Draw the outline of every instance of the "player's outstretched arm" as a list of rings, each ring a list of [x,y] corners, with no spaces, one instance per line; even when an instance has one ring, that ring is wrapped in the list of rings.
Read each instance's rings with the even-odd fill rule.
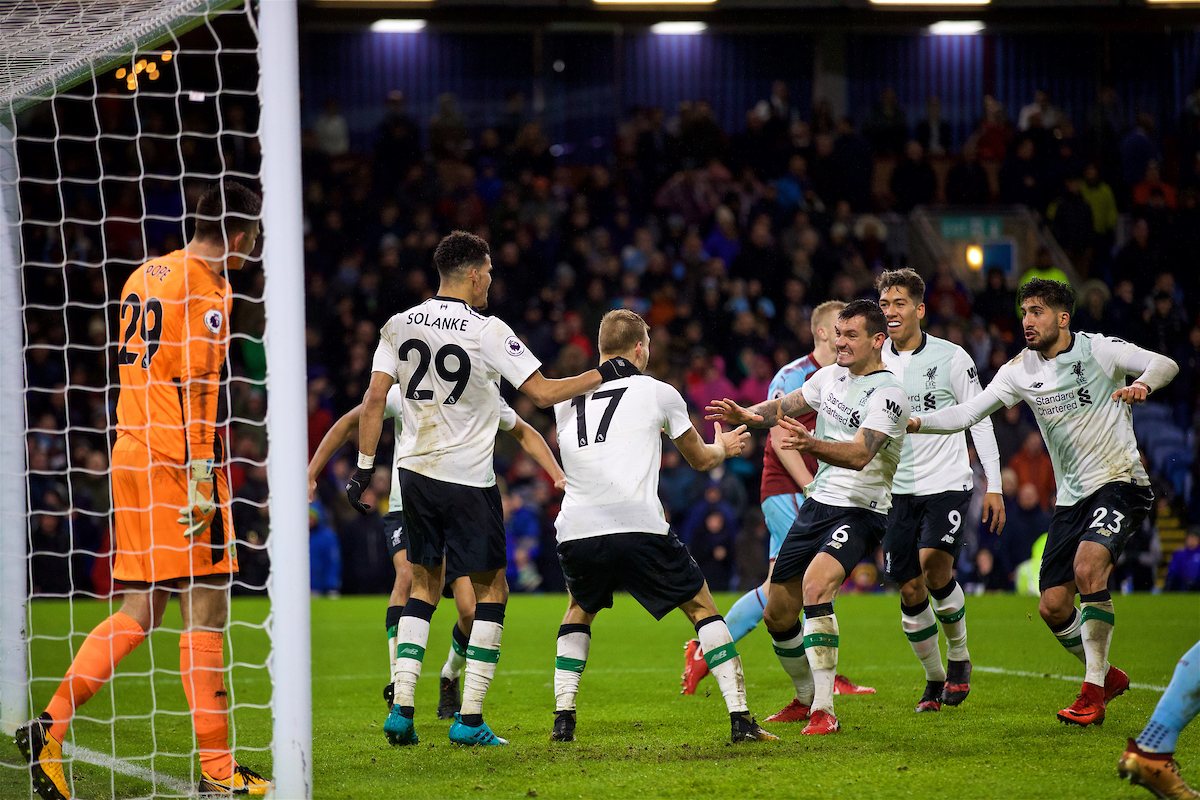
[[[508,432],[518,441],[521,446],[550,476],[556,489],[565,489],[566,477],[544,438],[535,428],[524,420],[518,417],[516,425]]]
[[[834,442],[817,439],[800,422],[784,417],[779,423],[787,432],[782,438],[784,448],[809,453],[820,460],[833,465],[858,471],[863,469],[879,451],[891,438],[887,434],[861,426],[851,442]]]
[[[723,431],[719,421],[715,426],[714,443],[706,444],[694,427],[673,441],[690,466],[699,471],[709,471],[722,463],[725,459],[739,455],[750,435],[743,425],[727,432]]]
[[[360,404],[337,420],[324,436],[310,461],[308,468],[308,500],[313,501],[317,479],[335,453],[349,441],[354,430],[358,425],[363,405]]]
[[[1137,375],[1132,384],[1113,393],[1112,398],[1113,402],[1124,402],[1130,405],[1145,401],[1150,393],[1166,386],[1179,373],[1179,366],[1175,361],[1161,354],[1132,345],[1127,345],[1119,355],[1116,362],[1118,367],[1128,375]]]
[[[518,388],[540,408],[546,408],[598,388],[602,382],[600,370],[594,369],[570,378],[554,379],[545,378],[540,371],[536,371]]]
[[[361,495],[369,484],[375,467],[374,460],[383,423],[387,393],[395,381],[392,374],[373,370],[370,383],[361,406],[359,421],[359,451],[356,470],[346,487],[348,499],[353,507],[363,515],[370,509],[360,501]]]
[[[707,420],[720,421],[730,425],[745,425],[758,428],[775,426],[782,417],[792,417],[813,411],[804,398],[801,389],[797,389],[778,399],[761,402],[747,409],[728,399],[712,400],[705,410]]]
[[[981,420],[1003,407],[1004,403],[993,390],[993,386],[990,386],[966,402],[919,417],[909,418],[906,429],[908,433],[949,434],[958,432],[973,426]]]

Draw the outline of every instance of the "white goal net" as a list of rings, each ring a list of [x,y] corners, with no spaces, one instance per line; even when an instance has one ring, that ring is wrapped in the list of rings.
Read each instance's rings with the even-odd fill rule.
[[[228,707],[228,743],[236,762],[275,780],[279,797],[307,797],[311,794],[310,704],[294,692],[308,693],[307,530],[303,493],[304,427],[302,301],[299,250],[299,211],[287,202],[289,170],[299,176],[298,97],[293,89],[267,103],[264,82],[295,84],[295,2],[238,0],[29,0],[0,6],[0,520],[0,716],[7,742],[0,748],[0,798],[34,797],[32,773],[10,734],[51,706],[69,669],[87,678],[106,677],[85,645],[90,632],[120,610],[125,593],[150,588],[113,573],[119,542],[113,512],[130,510],[130,497],[112,478],[123,364],[147,367],[156,352],[185,352],[193,334],[178,342],[162,341],[163,311],[122,290],[133,271],[182,249],[195,232],[197,201],[211,187],[236,182],[263,196],[262,242],[239,271],[228,271],[229,314],[213,331],[227,343],[215,390],[215,516],[204,536],[205,575],[236,563],[220,661]],[[179,602],[172,596],[159,627],[115,665],[111,679],[74,712],[63,732],[63,772],[76,798],[193,797],[201,777],[202,754],[193,723],[208,731],[215,715],[191,699],[201,667],[180,654],[190,644]],[[147,528],[179,509],[152,500],[139,510]],[[163,427],[151,388],[146,390],[145,430]],[[264,167],[263,142],[272,127],[278,146]],[[148,473],[162,460],[144,436]],[[277,25],[277,40],[266,46],[263,25]],[[160,533],[146,532],[147,549],[161,546]],[[196,556],[185,544],[183,558],[194,567]],[[180,411],[185,431],[193,408]]]

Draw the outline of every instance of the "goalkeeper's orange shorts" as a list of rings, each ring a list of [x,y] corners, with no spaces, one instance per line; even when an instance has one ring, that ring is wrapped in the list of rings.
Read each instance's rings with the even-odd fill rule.
[[[188,465],[168,463],[132,435],[120,433],[112,450],[111,473],[114,526],[115,563],[112,576],[115,581],[132,586],[145,586],[191,578],[230,576],[237,573],[236,540],[233,529],[228,479],[224,469],[214,469],[217,509],[210,527],[190,540],[183,536],[186,526],[179,523],[180,510],[188,506],[187,494],[189,471]]]

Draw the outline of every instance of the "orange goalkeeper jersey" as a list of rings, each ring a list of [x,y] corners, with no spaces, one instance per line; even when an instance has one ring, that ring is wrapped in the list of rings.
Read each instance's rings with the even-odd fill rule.
[[[138,439],[162,460],[181,465],[192,459],[213,459],[221,376],[229,339],[230,300],[227,280],[213,272],[201,258],[179,250],[148,261],[133,272],[124,285],[120,310],[118,362],[120,390],[117,408],[118,432]]]

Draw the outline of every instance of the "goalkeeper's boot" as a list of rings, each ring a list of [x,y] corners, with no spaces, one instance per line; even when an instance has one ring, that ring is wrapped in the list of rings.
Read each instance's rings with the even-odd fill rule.
[[[69,800],[72,796],[63,769],[62,744],[49,735],[49,728],[53,721],[48,713],[41,716],[23,725],[16,731],[15,742],[30,766],[31,777],[34,788],[44,800]]]
[[[776,741],[779,737],[761,728],[754,717],[747,712],[731,713],[731,742],[736,743],[754,741]]]
[[[450,727],[448,735],[451,742],[462,745],[473,746],[495,746],[508,745],[508,741],[495,735],[484,721],[476,726],[469,726],[463,723],[461,713],[455,713],[454,722]]]
[[[556,711],[554,724],[550,736],[551,742],[575,742],[576,712],[573,710],[566,711]]]
[[[1058,712],[1057,716],[1059,720],[1067,724],[1083,726],[1103,723],[1105,716],[1104,688],[1084,681],[1080,692],[1075,701],[1072,705]]]
[[[870,687],[857,685],[841,674],[836,674],[834,682],[834,695],[856,695],[875,694],[877,689]]]
[[[1123,779],[1129,780],[1131,784],[1143,786],[1156,796],[1168,800],[1195,800],[1200,798],[1200,793],[1188,786],[1181,775],[1172,753],[1148,753],[1140,750],[1133,739],[1129,739],[1127,748],[1122,754],[1118,762],[1118,774]]]
[[[801,703],[797,698],[793,698],[787,705],[765,719],[769,722],[792,722],[808,720],[811,714],[811,706]]]
[[[959,706],[967,697],[970,691],[971,664],[969,660],[961,661],[949,660],[947,666],[947,678],[941,696],[941,704],[949,706]]]
[[[198,788],[198,793],[203,797],[229,797],[237,795],[256,796],[264,796],[273,788],[272,783],[247,767],[235,764],[233,771],[229,778],[221,779],[214,779],[202,770]]]
[[[823,735],[836,733],[840,731],[840,725],[835,715],[820,709],[813,711],[808,725],[802,731],[802,735]]]
[[[688,695],[694,695],[698,684],[703,678],[709,674],[709,668],[705,659],[698,640],[693,638],[685,644],[685,664],[681,679],[681,694]]]
[[[390,682],[384,686],[382,695],[389,711],[394,704],[394,684]]]
[[[389,743],[394,746],[402,746],[418,744],[419,740],[412,717],[403,716],[400,705],[393,705],[384,725],[384,731]]]
[[[453,719],[455,714],[461,710],[461,702],[459,688],[459,678],[452,678],[440,677],[439,701],[437,709],[437,718],[443,720]]]
[[[1128,675],[1121,670],[1111,664],[1105,678],[1104,689],[1104,702],[1106,706],[1112,700],[1126,692],[1130,686],[1130,681]]]
[[[915,709],[917,713],[941,711],[942,697],[945,681],[927,681],[926,688]]]

